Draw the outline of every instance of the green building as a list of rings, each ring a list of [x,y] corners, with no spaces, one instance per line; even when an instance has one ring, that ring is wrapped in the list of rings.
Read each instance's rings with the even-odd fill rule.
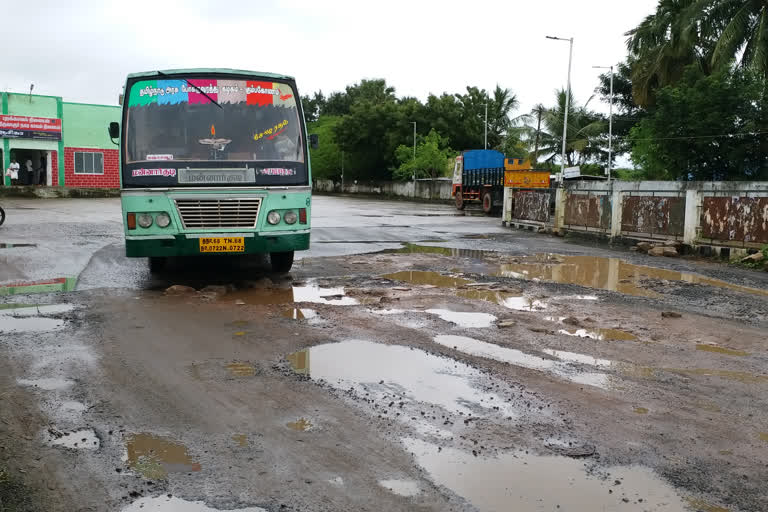
[[[0,161],[3,167],[3,186],[11,185],[10,177],[5,175],[12,158],[21,165],[18,185],[39,185],[73,187],[119,188],[119,149],[109,138],[107,129],[110,122],[120,120],[121,107],[113,106],[64,102],[61,97],[3,92],[2,97],[2,109],[0,113]],[[33,172],[27,172],[28,163]]]

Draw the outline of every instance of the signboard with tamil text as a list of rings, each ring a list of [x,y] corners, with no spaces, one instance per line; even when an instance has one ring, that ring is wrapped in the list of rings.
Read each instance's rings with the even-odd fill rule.
[[[573,167],[565,168],[564,171],[563,176],[565,179],[578,177],[581,175],[579,166],[577,166]]]
[[[10,115],[0,115],[0,138],[18,138],[31,139],[54,140],[61,140],[62,134],[62,126],[61,119]]]

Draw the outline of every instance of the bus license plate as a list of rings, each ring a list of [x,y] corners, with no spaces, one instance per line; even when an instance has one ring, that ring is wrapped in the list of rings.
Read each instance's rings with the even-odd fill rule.
[[[244,252],[244,237],[212,237],[208,238],[199,238],[199,249],[200,253],[242,252]]]

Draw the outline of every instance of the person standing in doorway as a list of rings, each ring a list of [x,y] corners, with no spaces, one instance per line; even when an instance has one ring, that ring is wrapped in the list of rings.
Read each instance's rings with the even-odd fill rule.
[[[37,174],[33,167],[32,161],[29,157],[25,162],[25,166],[27,173],[27,184],[31,185],[35,185],[37,183],[36,174]]]
[[[6,171],[5,175],[10,178],[12,187],[18,185],[19,177],[19,173],[20,165],[16,162],[15,158],[11,158],[11,163]]]

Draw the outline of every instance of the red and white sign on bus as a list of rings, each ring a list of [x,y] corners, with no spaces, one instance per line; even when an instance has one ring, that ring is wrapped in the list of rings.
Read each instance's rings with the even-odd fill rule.
[[[55,118],[46,118],[11,115],[0,115],[0,138],[21,138],[55,140],[61,140],[62,130],[61,119]]]

